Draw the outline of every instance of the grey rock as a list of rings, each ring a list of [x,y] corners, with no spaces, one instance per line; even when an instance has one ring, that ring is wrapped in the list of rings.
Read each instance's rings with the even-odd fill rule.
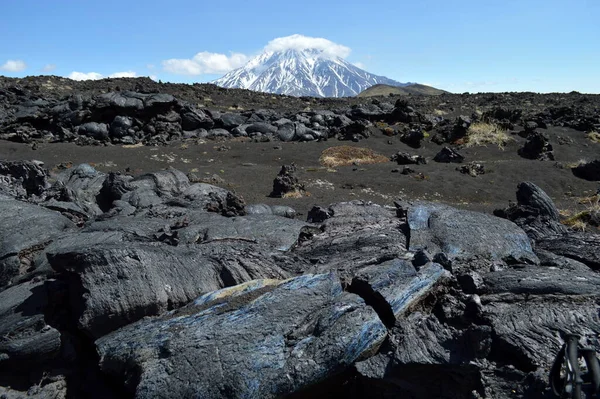
[[[191,397],[274,398],[300,390],[348,367],[357,359],[376,350],[386,336],[386,330],[374,311],[358,296],[344,292],[338,279],[333,274],[307,275],[272,285],[267,282],[259,282],[199,298],[187,307],[120,330],[97,341],[102,370],[128,382],[128,388],[136,398],[164,397],[177,398]],[[215,303],[214,298],[223,298]],[[240,295],[231,295],[243,291]]]
[[[34,270],[37,266],[35,262],[35,255],[42,250],[58,235],[75,227],[71,221],[57,212],[45,209],[41,207],[16,200],[0,199],[0,215],[10,215],[10,217],[0,217],[0,287],[7,285],[15,278]]]
[[[84,235],[79,240],[47,252],[48,260],[54,269],[69,276],[70,306],[79,329],[96,338],[145,316],[156,315],[184,304],[204,293],[258,278],[270,278],[281,279],[291,276],[276,264],[267,249],[258,249],[246,242],[227,240],[227,245],[217,242],[194,245],[173,246],[139,242],[126,245],[116,242],[96,243]]]
[[[108,125],[104,123],[89,122],[80,126],[78,130],[78,134],[94,138],[94,139],[102,141],[109,139],[109,132]]]
[[[481,213],[456,209],[445,205],[429,203],[417,203],[407,209],[407,220],[410,230],[409,250],[426,249],[431,252],[444,252],[451,258],[459,256],[482,256],[494,259],[513,259],[535,264],[539,263],[537,256],[533,253],[530,240],[523,230],[510,221]]]
[[[214,122],[210,116],[205,111],[198,109],[188,109],[186,113],[182,113],[181,126],[184,131],[192,131],[201,128],[209,130],[214,127]]]
[[[46,323],[44,314],[49,303],[46,281],[28,281],[0,292],[0,371],[8,368],[26,370],[34,363],[38,366],[43,363],[51,361],[59,356],[61,347],[61,333]]]
[[[218,119],[221,123],[222,127],[225,129],[230,130],[245,123],[248,118],[238,113],[223,113]]]
[[[456,151],[449,147],[445,147],[432,159],[436,162],[445,163],[461,163],[464,159],[464,157]]]
[[[111,137],[118,138],[122,138],[128,134],[128,130],[133,126],[133,121],[130,117],[122,116],[116,116],[110,126],[110,133]]]
[[[278,128],[268,123],[262,122],[255,122],[246,127],[245,131],[250,135],[255,134],[253,133],[270,134],[276,134],[278,129]]]

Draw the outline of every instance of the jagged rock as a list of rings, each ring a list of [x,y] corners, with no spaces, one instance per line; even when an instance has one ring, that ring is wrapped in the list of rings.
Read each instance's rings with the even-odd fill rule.
[[[204,397],[257,398],[278,397],[300,390],[348,367],[357,359],[376,350],[386,336],[386,329],[373,309],[369,307],[356,295],[344,292],[338,279],[332,274],[305,275],[279,283],[258,282],[202,297],[186,307],[154,319],[144,320],[97,340],[101,369],[126,382],[128,390],[138,398],[163,397],[181,398],[200,395]]]
[[[536,131],[528,134],[526,143],[524,145],[518,152],[520,156],[530,159],[547,160],[554,160],[553,148],[551,144],[548,142],[548,138],[542,133]]]
[[[454,150],[449,147],[443,147],[441,151],[432,159],[436,162],[445,163],[461,163],[464,159],[464,157]]]
[[[58,330],[48,325],[45,319],[45,313],[50,305],[48,300],[47,283],[43,281],[28,281],[0,292],[0,338],[0,371],[9,369],[28,370],[34,364],[39,367],[59,356],[61,348],[61,335]]]
[[[369,137],[370,133],[368,127],[368,122],[354,121],[352,123],[342,126],[340,130],[339,139],[342,140],[360,141],[361,139]]]
[[[484,164],[474,162],[470,162],[470,163],[460,166],[455,169],[464,174],[468,174],[471,176],[475,177],[482,174],[485,174]]]
[[[391,157],[391,161],[395,162],[399,165],[404,165],[415,164],[417,165],[422,164],[426,164],[427,162],[425,158],[419,155],[411,155],[407,153],[403,152],[398,152]]]
[[[404,133],[400,136],[400,140],[404,143],[413,148],[421,148],[421,142],[425,137],[423,131],[419,129],[412,129]]]
[[[294,163],[290,165],[283,165],[280,171],[276,177],[273,182],[273,189],[270,195],[272,197],[282,197],[286,195],[286,194],[298,192],[300,193],[304,191],[304,185],[300,183],[298,179],[295,175],[297,169]]]
[[[41,251],[58,236],[75,227],[71,221],[57,212],[45,209],[35,205],[15,200],[0,198],[0,215],[6,215],[0,219],[0,287],[7,285],[15,278],[26,274],[37,268],[36,255]]]
[[[41,196],[45,190],[49,188],[48,177],[47,171],[42,168],[43,163],[35,161],[0,161],[0,175],[6,178],[0,180],[0,191],[15,197],[24,198],[32,196]]]
[[[584,163],[577,166],[572,169],[572,173],[576,176],[583,179],[593,181],[600,181],[600,160],[595,160],[590,162]]]
[[[540,188],[531,182],[523,182],[518,184],[516,196],[518,203],[514,204],[503,210],[498,210],[494,211],[494,215],[511,220],[521,227],[531,238],[536,240],[541,238],[566,234],[567,228],[560,223],[559,213],[550,197]]]
[[[58,175],[56,183],[51,188],[47,198],[62,202],[71,202],[79,208],[81,212],[89,217],[94,217],[102,214],[103,210],[99,206],[97,202],[97,198],[103,185],[106,175],[98,171],[88,164],[82,164],[67,170]]]

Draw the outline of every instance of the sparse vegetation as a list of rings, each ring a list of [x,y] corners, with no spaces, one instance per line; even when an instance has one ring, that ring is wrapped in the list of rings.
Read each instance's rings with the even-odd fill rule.
[[[580,204],[584,204],[587,208],[582,211],[578,212],[573,215],[567,217],[562,223],[578,231],[587,231],[591,226],[596,228],[600,227],[600,195],[595,195],[595,196],[584,198],[579,201]],[[565,215],[564,211],[561,215]]]
[[[591,131],[586,134],[586,137],[591,141],[595,143],[600,143],[600,133],[595,131]]]
[[[500,149],[504,149],[505,146],[514,139],[508,135],[504,129],[497,125],[492,123],[478,122],[471,124],[464,141],[465,147],[484,146],[491,144],[497,145]]]
[[[341,166],[346,166],[356,164],[362,165],[367,164],[384,163],[389,162],[389,157],[379,154],[368,148],[360,147],[356,147],[344,145],[342,146],[331,147],[323,151],[320,158],[320,163],[329,168],[333,168]]]

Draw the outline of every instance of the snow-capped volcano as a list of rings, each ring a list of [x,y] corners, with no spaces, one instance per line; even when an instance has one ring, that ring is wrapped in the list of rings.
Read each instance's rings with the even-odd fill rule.
[[[406,86],[411,83],[401,83],[385,77],[372,74],[355,66],[339,57],[333,56],[320,49],[306,48],[308,49],[286,49],[279,51],[266,51],[251,60],[245,65],[228,73],[223,77],[212,82],[219,86],[227,88],[241,88],[257,91],[298,96],[335,97],[355,96],[364,90],[376,84],[383,84],[395,86]]]

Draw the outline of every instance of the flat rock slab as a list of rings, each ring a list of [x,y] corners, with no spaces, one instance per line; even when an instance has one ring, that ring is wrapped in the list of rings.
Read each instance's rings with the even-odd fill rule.
[[[552,252],[559,255],[576,260],[585,264],[589,267],[595,270],[600,270],[600,235],[580,233],[570,233],[572,234],[540,240],[536,243],[538,247]]]
[[[409,249],[413,251],[420,249],[427,249],[430,253],[443,252],[450,257],[463,256],[481,256],[501,260],[509,258],[526,263],[539,263],[537,257],[533,252],[529,238],[522,229],[512,222],[501,218],[476,212],[456,209],[445,205],[428,203],[418,203],[408,207],[407,216],[410,232]]]
[[[600,275],[589,270],[567,270],[554,267],[545,267],[525,266],[518,269],[507,269],[489,273],[483,276],[483,280],[485,284],[484,293],[501,293],[508,292],[516,294],[524,294],[541,295],[552,294],[575,295],[595,295],[600,293]]]
[[[153,319],[146,319],[117,331],[96,341],[102,370],[123,380],[137,398],[269,398],[278,397],[302,389],[346,368],[362,356],[375,351],[387,335],[386,328],[373,310],[359,296],[343,291],[340,281],[334,274],[302,275],[273,286],[258,284],[258,289],[249,289],[242,295],[206,303],[194,304]]]
[[[172,246],[153,243],[113,243],[114,234],[96,232],[87,234],[95,237],[99,234],[107,234],[102,243],[81,242],[75,246],[73,240],[68,240],[68,245],[47,251],[51,267],[61,273],[69,286],[71,307],[79,328],[96,338],[145,316],[156,315],[189,302],[204,293],[258,278],[286,279],[292,275],[280,267],[267,248],[245,243],[219,243]],[[83,234],[81,240],[89,238]]]

